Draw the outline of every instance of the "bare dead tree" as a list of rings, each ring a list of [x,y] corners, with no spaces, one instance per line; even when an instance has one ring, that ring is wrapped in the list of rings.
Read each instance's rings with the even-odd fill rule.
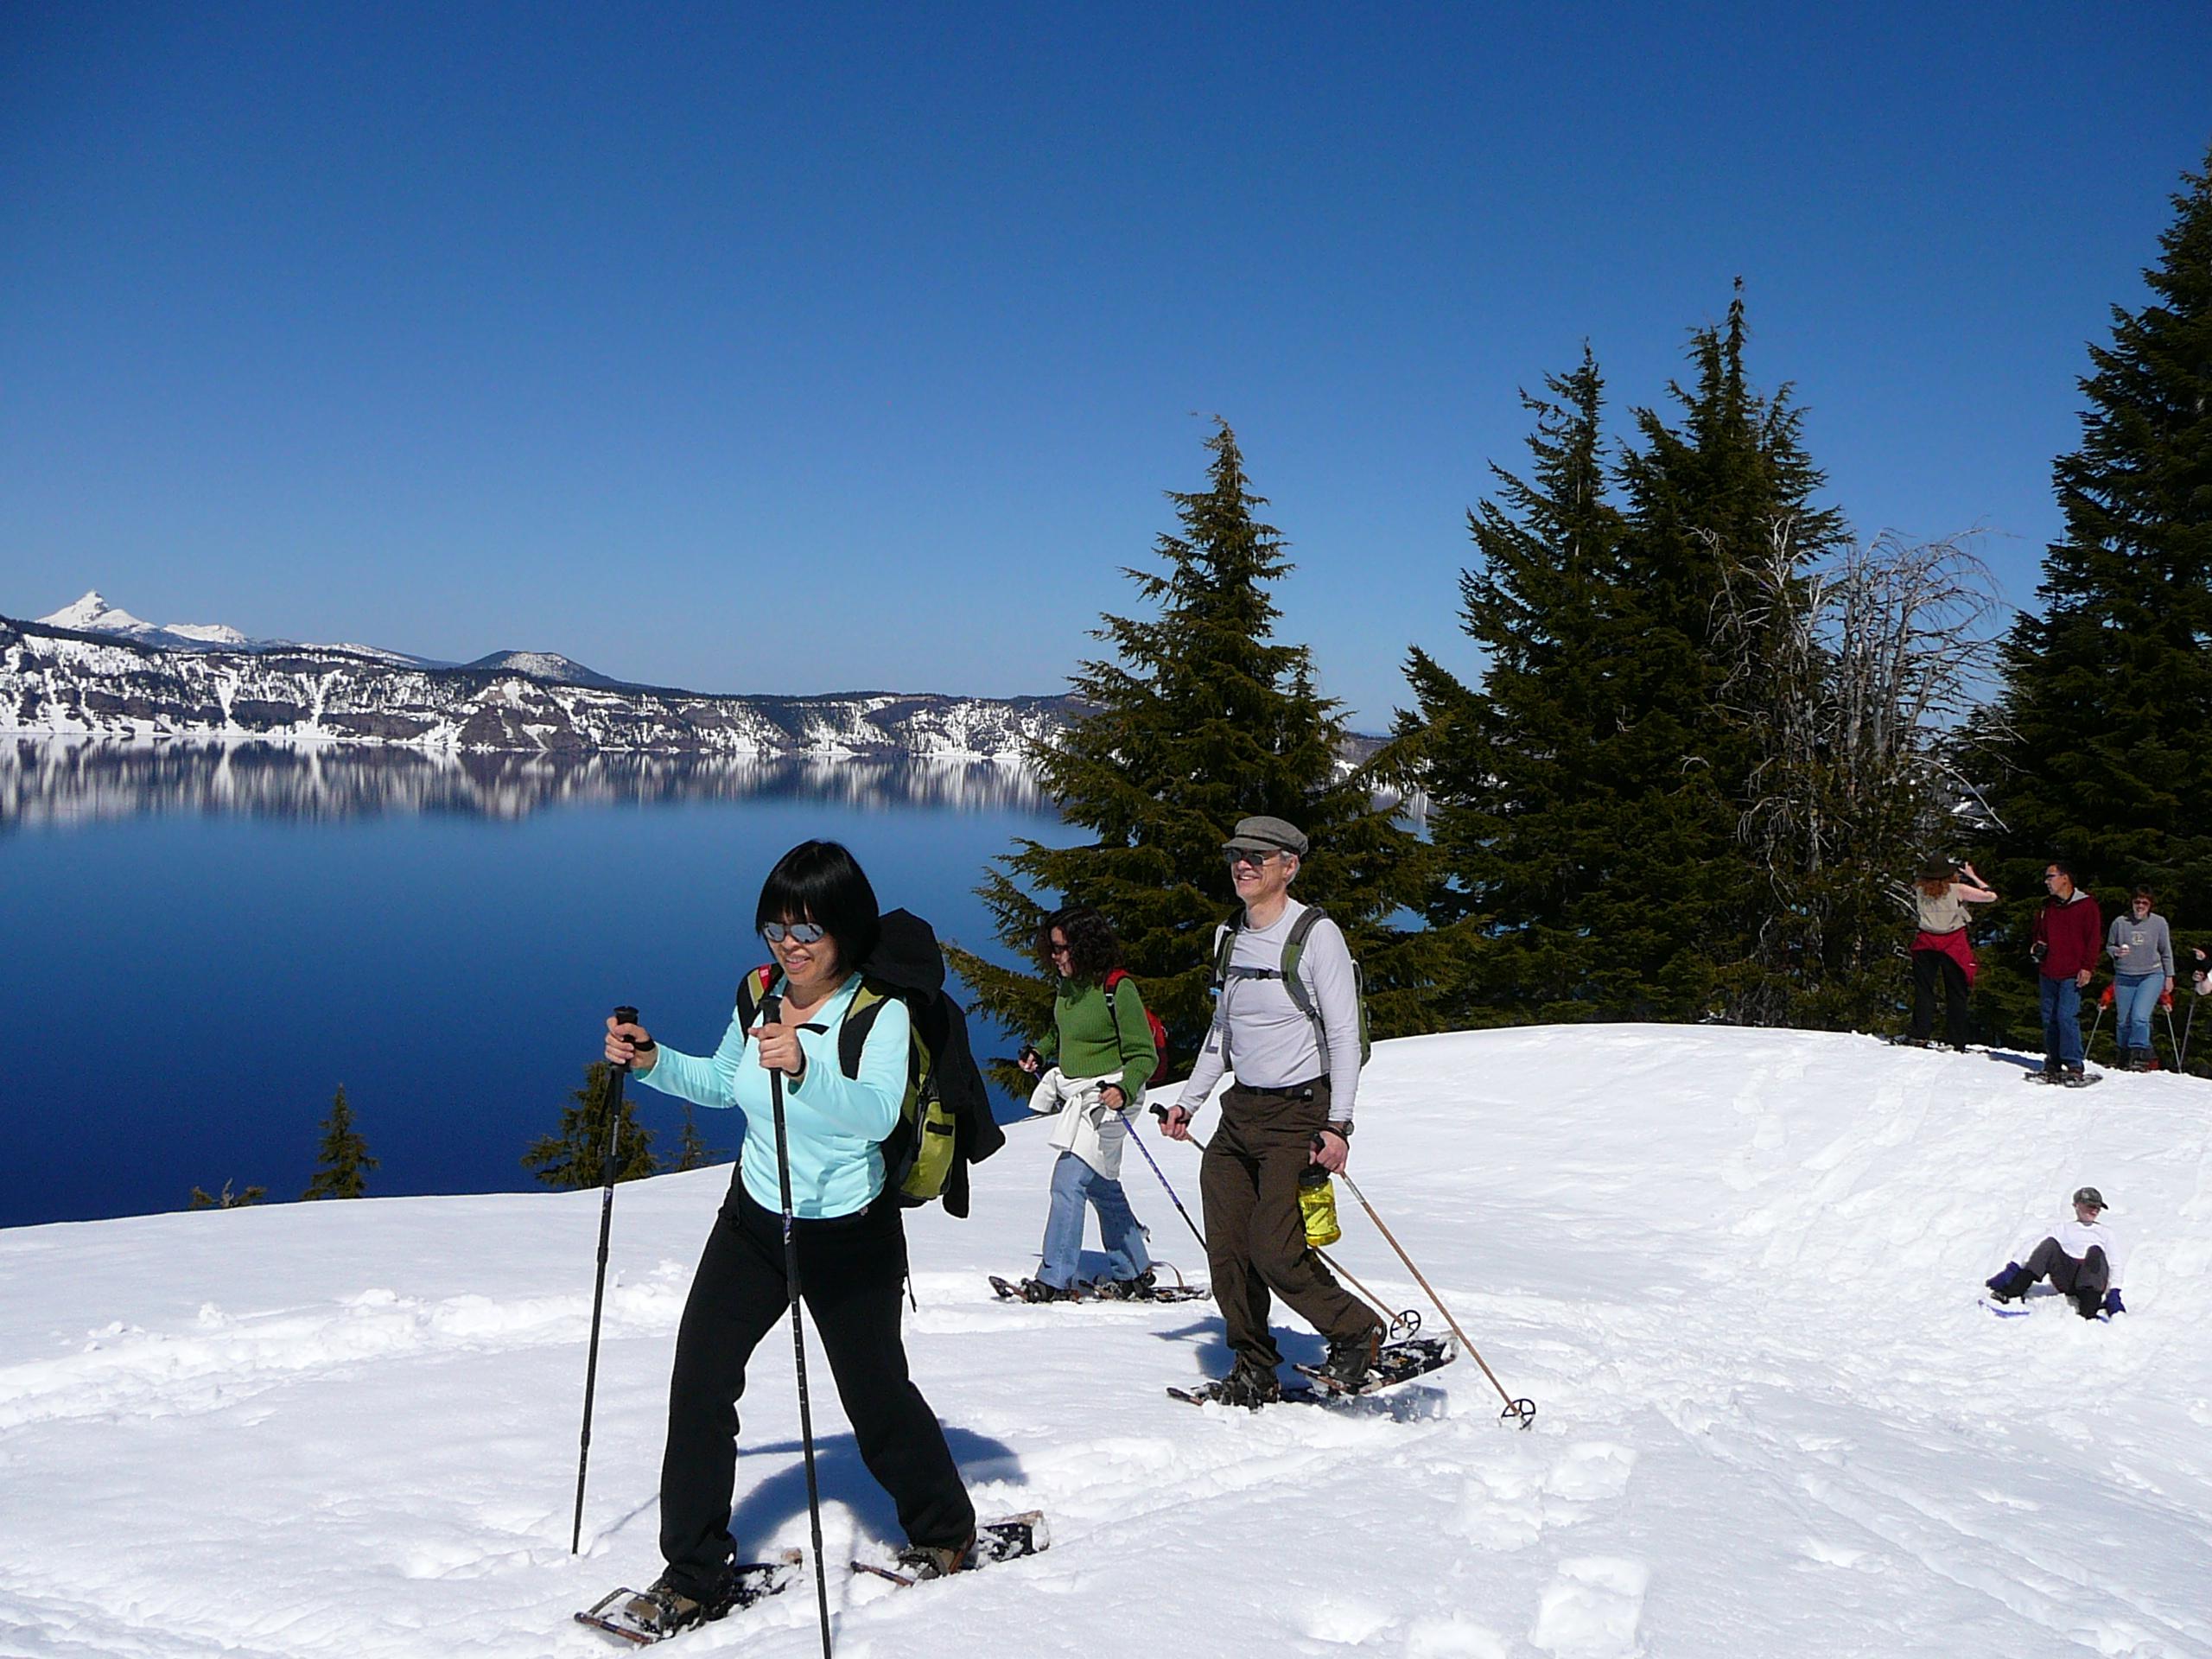
[[[1753,956],[1734,983],[1728,1014],[1747,1023],[1852,1024],[1866,1019],[1885,994],[1904,871],[1943,839],[1945,810],[1973,790],[1957,767],[1962,732],[1993,738],[1981,702],[1995,675],[1999,601],[1993,577],[1967,537],[1917,543],[1890,532],[1815,563],[1802,554],[1791,521],[1777,522],[1755,556],[1723,559],[1715,632],[1728,670],[1720,696],[1752,747],[1738,832],[1762,872],[1764,903],[1753,927]]]

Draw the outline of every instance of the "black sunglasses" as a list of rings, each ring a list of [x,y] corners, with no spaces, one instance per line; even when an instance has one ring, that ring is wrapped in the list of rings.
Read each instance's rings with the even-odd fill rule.
[[[788,938],[792,944],[818,944],[825,936],[825,930],[821,925],[811,922],[770,922],[762,925],[760,931],[770,944],[783,943]]]
[[[1225,862],[1232,868],[1240,864],[1246,864],[1256,868],[1263,867],[1271,860],[1280,855],[1279,851],[1256,852],[1246,849],[1224,849]]]

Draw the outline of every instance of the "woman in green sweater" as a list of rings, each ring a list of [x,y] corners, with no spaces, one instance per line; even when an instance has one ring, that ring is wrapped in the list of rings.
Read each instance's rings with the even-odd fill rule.
[[[1141,1103],[1159,1058],[1141,995],[1133,980],[1119,973],[1119,944],[1104,917],[1088,907],[1070,907],[1051,916],[1038,932],[1039,958],[1060,976],[1054,1007],[1054,1033],[1020,1056],[1022,1069],[1040,1076],[1032,1110],[1059,1112],[1051,1141],[1058,1148],[1039,1274],[1020,1285],[1026,1299],[1037,1302],[1075,1299],[1086,1205],[1096,1211],[1110,1273],[1093,1287],[1101,1297],[1148,1298],[1155,1284],[1144,1230],[1134,1216],[1118,1177],[1129,1110]]]

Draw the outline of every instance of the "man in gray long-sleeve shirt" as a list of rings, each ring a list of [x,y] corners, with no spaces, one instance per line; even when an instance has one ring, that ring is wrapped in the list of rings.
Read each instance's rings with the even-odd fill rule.
[[[1204,1155],[1201,1185],[1211,1283],[1236,1363],[1216,1392],[1224,1401],[1255,1408],[1281,1395],[1277,1370],[1283,1358],[1269,1332],[1270,1293],[1278,1294],[1330,1340],[1327,1370],[1347,1385],[1357,1385],[1375,1359],[1384,1327],[1373,1312],[1340,1286],[1306,1243],[1298,1181],[1311,1165],[1338,1172],[1346,1164],[1361,1060],[1355,970],[1342,931],[1324,915],[1309,923],[1294,964],[1298,995],[1282,976],[1287,948],[1308,909],[1289,899],[1288,889],[1309,843],[1305,834],[1280,818],[1243,819],[1224,849],[1244,911],[1235,933],[1211,1026],[1191,1077],[1161,1127],[1172,1138],[1190,1139],[1190,1120],[1226,1068],[1236,1080],[1221,1096],[1221,1118]]]

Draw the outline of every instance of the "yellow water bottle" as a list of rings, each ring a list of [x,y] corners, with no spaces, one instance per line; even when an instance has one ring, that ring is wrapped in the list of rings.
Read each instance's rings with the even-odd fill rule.
[[[1321,1247],[1336,1243],[1341,1236],[1330,1172],[1318,1164],[1309,1166],[1299,1177],[1299,1202],[1308,1246]]]

